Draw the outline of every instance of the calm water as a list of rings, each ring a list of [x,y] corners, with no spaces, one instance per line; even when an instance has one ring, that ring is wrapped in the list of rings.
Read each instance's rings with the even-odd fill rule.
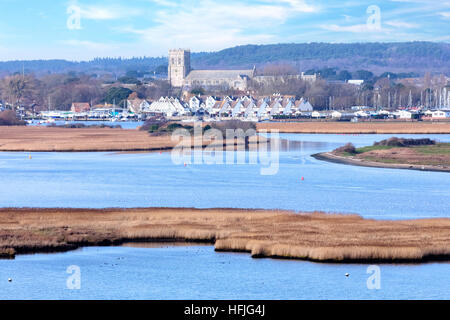
[[[380,276],[381,289],[370,291],[367,287],[367,265],[354,265],[320,264],[307,262],[264,259],[254,259],[245,254],[216,253],[211,246],[191,247],[139,248],[116,247],[100,248],[93,247],[63,254],[18,256],[15,261],[0,261],[0,299],[257,299],[450,299],[450,264],[430,264],[401,266],[391,265],[382,265]],[[66,284],[68,276],[65,269],[72,265],[79,265],[81,273],[81,290],[68,290]],[[8,277],[13,279],[12,283],[7,282]],[[350,277],[346,278],[344,273],[350,273]]]
[[[261,165],[176,165],[172,163],[170,153],[31,153],[31,160],[28,153],[0,153],[0,207],[143,207],[154,206],[207,208],[212,207],[279,208],[301,211],[319,210],[354,213],[377,219],[397,219],[431,217],[449,217],[450,193],[449,173],[357,167],[317,161],[309,155],[330,150],[349,142],[361,147],[391,136],[379,135],[291,135],[280,136],[290,140],[289,146],[284,142],[280,157],[278,174],[264,177],[260,173]],[[265,259],[256,260],[245,254],[215,253],[210,245],[187,247],[139,248],[124,247],[88,248],[61,254],[19,256],[13,261],[0,260],[0,299],[450,299],[450,263],[438,263],[415,265],[381,265],[381,290],[367,290],[367,265],[342,265]],[[67,269],[71,264],[81,267],[82,289],[74,291],[66,289]],[[402,135],[406,137],[429,137],[449,142],[450,135]]]
[[[338,135],[281,135],[297,143],[290,143],[290,151],[280,151],[278,174],[266,176],[260,174],[261,165],[223,165],[193,164],[186,167],[172,162],[170,153],[145,153],[127,154],[105,153],[33,153],[30,161],[28,153],[0,153],[0,207],[90,207],[94,208],[113,207],[195,207],[200,208],[221,207],[290,209],[300,211],[322,210],[332,212],[357,213],[367,217],[381,219],[396,219],[449,216],[450,192],[450,175],[446,173],[391,169],[359,167],[323,162],[309,156],[314,153],[331,150],[350,141],[359,146],[368,145],[389,136],[373,135],[347,136]],[[450,135],[430,136],[445,141],[450,141]]]
[[[140,126],[144,124],[144,122],[142,121],[123,121],[125,122],[118,121],[114,122],[110,121],[55,121],[54,123],[55,125],[74,124],[83,124],[88,126],[93,125],[101,125],[114,126],[119,125],[124,129],[135,129]],[[29,125],[36,126],[40,125],[44,126],[48,126],[50,124],[40,124],[38,120],[35,120]]]

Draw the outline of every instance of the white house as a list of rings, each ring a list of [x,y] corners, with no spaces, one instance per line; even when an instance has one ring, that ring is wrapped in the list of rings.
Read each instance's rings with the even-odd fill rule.
[[[192,112],[195,112],[199,110],[202,102],[197,96],[193,96],[189,101],[189,107]]]
[[[283,115],[292,115],[293,111],[293,110],[295,107],[295,102],[293,99],[289,98],[285,99],[283,99],[282,104],[283,109],[282,112]]]
[[[247,104],[245,110],[244,116],[247,118],[255,118],[257,117],[258,109],[257,104],[253,101],[249,101],[251,102],[247,102]]]
[[[269,108],[270,116],[279,115],[283,110],[283,108],[280,100],[278,99],[277,99],[273,101]]]
[[[295,102],[296,110],[302,113],[308,113],[313,112],[313,108],[311,104],[307,101],[302,98],[301,99]]]
[[[350,80],[348,80],[348,84],[352,84],[354,85],[361,86],[364,82],[364,80],[354,79]]]
[[[395,114],[398,118],[403,119],[412,119],[413,115],[413,112],[405,110],[401,110],[395,113]]]
[[[241,109],[245,108],[244,107],[244,105],[243,101],[239,100],[238,100],[232,103],[232,117],[238,117],[241,113]]]
[[[205,110],[209,113],[213,112],[212,111],[212,110],[216,104],[216,103],[220,101],[220,99],[216,97],[212,96],[208,96],[204,103],[205,105]]]
[[[266,118],[268,117],[269,107],[269,103],[268,99],[263,99],[258,102],[258,108],[257,117],[260,118]]]
[[[313,111],[311,114],[311,117],[314,118],[324,118],[327,116],[325,115],[327,114],[316,111]]]
[[[145,111],[148,110],[148,109],[150,105],[147,100],[141,99],[134,99],[132,100],[127,100],[127,104],[128,110],[129,111],[133,113],[140,113]]]
[[[431,113],[433,119],[446,119],[450,118],[450,110],[437,110]]]
[[[188,111],[187,107],[184,105],[176,98],[161,97],[159,100],[152,103],[147,110],[147,112],[152,113],[159,114],[163,114],[168,117],[179,115],[185,115]]]
[[[370,115],[366,112],[361,110],[356,112],[355,111],[354,116],[361,118],[368,118]]]
[[[334,118],[341,118],[343,115],[343,113],[339,111],[334,111],[331,113],[331,117]]]
[[[223,114],[230,113],[232,110],[232,105],[233,101],[231,100],[230,102],[228,99],[224,99],[222,102],[221,107],[219,113],[218,111],[219,116],[222,116]]]

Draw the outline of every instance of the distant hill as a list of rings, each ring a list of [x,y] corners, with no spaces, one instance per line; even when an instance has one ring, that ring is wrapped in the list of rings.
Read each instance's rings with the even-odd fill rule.
[[[269,63],[288,63],[294,65],[300,70],[331,67],[353,71],[362,69],[369,70],[377,74],[385,72],[413,72],[422,74],[428,71],[435,73],[444,73],[450,77],[450,43],[422,42],[399,42],[397,43],[360,43],[342,44],[320,43],[298,44],[248,45],[234,47],[216,52],[201,52],[192,54],[192,65],[194,69],[243,68],[261,67]],[[21,72],[23,67],[28,72],[39,74],[67,72],[71,71],[100,74],[105,73],[115,73],[119,75],[131,70],[143,71],[164,70],[163,66],[167,65],[167,57],[143,57],[130,59],[112,58],[100,58],[85,62],[74,62],[62,60],[54,60],[16,61],[0,62],[0,73],[7,73]]]
[[[301,71],[315,68],[334,67],[341,69],[355,70],[364,69],[377,73],[381,73],[389,71],[396,72],[410,72],[423,73],[427,71],[438,73],[445,73],[450,76],[450,43],[420,42],[401,42],[399,43],[363,43],[341,44],[320,43],[296,44],[252,45],[239,46],[212,53],[204,53],[198,56],[194,55],[192,61],[193,67],[200,68],[243,67],[250,68],[254,65],[259,66],[269,63],[285,62],[296,65]]]
[[[27,73],[35,73],[39,75],[50,73],[82,72],[89,74],[96,74],[113,73],[119,75],[126,73],[128,71],[145,71],[150,72],[157,69],[162,65],[167,65],[167,57],[161,57],[155,58],[149,57],[144,57],[140,58],[97,58],[91,61],[77,62],[62,60],[43,60],[21,61],[12,61],[0,62],[0,73],[12,73],[25,71]]]

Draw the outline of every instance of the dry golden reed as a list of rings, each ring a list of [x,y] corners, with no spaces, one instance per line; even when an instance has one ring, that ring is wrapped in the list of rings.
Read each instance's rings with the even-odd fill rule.
[[[313,122],[288,122],[266,123],[257,123],[257,130],[271,130],[276,129],[284,133],[293,133],[348,134],[450,134],[450,122],[365,122],[360,122],[356,123],[348,122],[321,122],[315,121]]]
[[[141,209],[104,209],[100,210],[80,209],[0,209],[0,256],[4,257],[16,253],[68,250],[87,245],[114,245],[126,242],[159,241],[185,241],[202,242],[214,244],[217,251],[231,251],[248,252],[254,257],[268,257],[339,262],[417,262],[431,260],[450,260],[450,218],[395,221],[366,220],[356,215],[313,213],[295,213],[290,211],[270,210],[208,209],[202,210],[182,208],[143,208]]]

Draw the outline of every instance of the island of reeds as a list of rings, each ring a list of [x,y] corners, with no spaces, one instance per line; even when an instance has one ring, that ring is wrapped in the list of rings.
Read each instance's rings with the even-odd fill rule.
[[[450,260],[450,219],[446,218],[396,221],[367,220],[357,215],[352,215],[317,213],[299,213],[288,211],[268,210],[212,209],[161,208],[118,209],[0,209],[0,257],[13,259],[16,254],[44,252],[55,252],[71,250],[84,246],[118,245],[131,242],[203,242],[213,244],[217,251],[234,252],[247,252],[256,258],[264,257],[307,260],[321,262],[351,263],[368,262],[386,263],[419,262],[442,260]]]

